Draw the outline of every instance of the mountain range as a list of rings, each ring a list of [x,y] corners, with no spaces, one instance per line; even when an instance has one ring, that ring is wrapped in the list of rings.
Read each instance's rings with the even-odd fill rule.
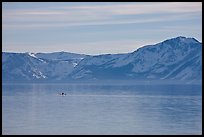
[[[40,53],[18,53],[2,52],[2,81],[5,82],[64,82],[77,81],[118,80],[147,81],[159,80],[160,81],[169,81],[167,80],[176,81],[202,81],[202,43],[194,38],[188,38],[180,36],[175,38],[169,39],[154,45],[147,45],[140,48],[131,53],[119,54],[105,54],[92,56],[90,55],[78,54],[66,52]]]

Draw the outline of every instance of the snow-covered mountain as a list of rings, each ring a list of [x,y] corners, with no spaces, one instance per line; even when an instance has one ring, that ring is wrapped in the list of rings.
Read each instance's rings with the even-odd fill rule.
[[[35,53],[37,54],[29,53],[2,53],[3,57],[2,61],[3,65],[2,66],[3,80],[19,80],[20,78],[28,80],[47,80],[54,81],[59,80],[63,81],[78,80],[193,80],[202,80],[202,43],[193,38],[180,37],[176,37],[162,42],[154,45],[149,45],[142,47],[131,53],[123,54],[108,54],[93,56],[84,55],[68,53],[64,52],[50,53]]]
[[[77,54],[64,52],[46,53],[35,53],[37,54],[31,53],[9,53],[3,52],[2,55],[2,73],[3,81],[17,81],[15,82],[24,81],[47,81],[60,80],[65,76],[72,72],[73,70],[83,58],[84,58],[88,55]]]
[[[74,79],[90,78],[95,79],[156,79],[181,79],[179,80],[201,79],[202,73],[202,44],[193,38],[177,37],[163,42],[155,45],[151,45],[145,46],[133,52],[128,54],[104,55],[89,57],[81,61],[79,65],[75,69],[68,77],[72,77]]]

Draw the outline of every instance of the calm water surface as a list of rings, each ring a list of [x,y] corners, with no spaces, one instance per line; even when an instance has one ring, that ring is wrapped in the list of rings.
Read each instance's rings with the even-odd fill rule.
[[[2,101],[2,134],[83,134],[202,134],[202,93],[201,86],[197,85],[125,85],[99,85],[59,84],[39,84],[17,85],[9,85],[3,84]],[[59,96],[59,92],[66,92],[68,96]]]

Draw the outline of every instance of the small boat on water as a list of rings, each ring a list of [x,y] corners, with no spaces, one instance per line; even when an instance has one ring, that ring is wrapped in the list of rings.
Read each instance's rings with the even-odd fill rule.
[[[59,94],[62,96],[66,96],[66,93],[63,92]]]

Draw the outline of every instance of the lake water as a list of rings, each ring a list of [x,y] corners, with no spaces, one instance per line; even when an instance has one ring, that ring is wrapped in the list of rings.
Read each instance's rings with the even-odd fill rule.
[[[9,85],[3,84],[2,93],[2,134],[6,135],[9,134],[53,134],[57,135],[62,134],[114,134],[175,134],[202,134],[202,91],[201,85],[119,85],[100,85],[94,84],[90,85],[74,84],[45,84]],[[60,96],[59,93],[63,91],[66,92],[68,96]]]

